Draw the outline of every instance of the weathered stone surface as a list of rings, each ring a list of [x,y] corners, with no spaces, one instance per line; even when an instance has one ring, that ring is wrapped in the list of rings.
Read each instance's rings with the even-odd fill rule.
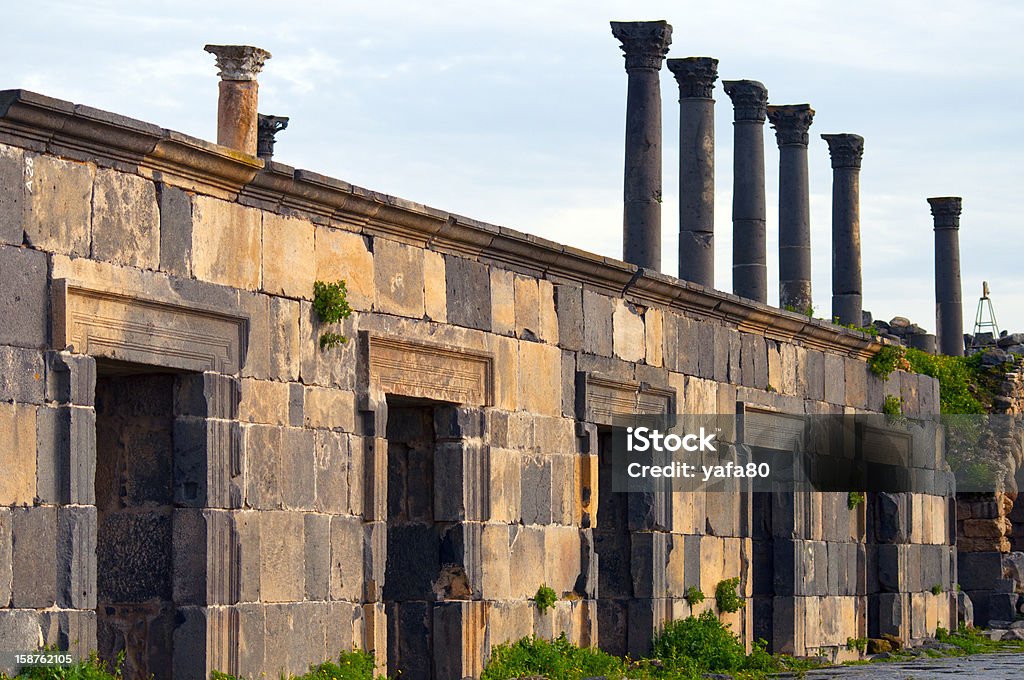
[[[868,404],[868,398],[867,381],[869,370],[868,366],[863,362],[855,359],[845,359],[845,405],[860,409],[866,409]]]
[[[47,312],[48,308],[47,257],[42,252],[9,246],[0,246],[0,317],[5,321],[0,327],[0,345],[43,348],[47,342]]]
[[[95,558],[97,547],[97,519],[96,508],[92,506],[59,507],[58,514],[56,567],[57,583],[57,598],[58,606],[74,609],[94,609],[96,605],[97,562]]]
[[[518,406],[538,415],[549,415],[556,416],[561,414],[561,352],[558,347],[530,342],[520,342],[520,360],[519,393]]]
[[[64,404],[69,403],[84,406],[92,406],[94,402],[96,375],[95,358],[62,352],[47,352],[46,357],[46,384],[45,388],[46,400]]]
[[[490,288],[491,278],[489,269],[486,265],[463,258],[445,255],[445,268],[447,287],[447,315],[448,323],[487,331],[491,330]]]
[[[289,383],[265,380],[241,379],[240,384],[239,418],[244,422],[284,425],[289,424]]]
[[[194,196],[193,201],[193,218],[192,251],[194,276],[198,279],[249,290],[257,290],[261,283],[262,244],[261,235],[262,218],[259,211],[205,196]]]
[[[613,313],[614,305],[612,299],[584,288],[582,292],[584,333],[583,348],[585,352],[601,356],[611,356],[613,351]]]
[[[645,354],[645,338],[642,311],[624,300],[616,299],[614,303],[613,319],[614,333],[614,355],[626,361],[643,361]]]
[[[552,520],[551,486],[552,486],[550,460],[524,459],[522,464],[521,479],[522,518],[525,524],[549,524]]]
[[[95,174],[92,201],[92,257],[98,259],[145,269],[157,269],[160,262],[160,220],[154,183],[137,176],[101,168]]]
[[[377,238],[374,242],[374,272],[376,287],[376,299],[375,308],[381,312],[415,318],[422,318],[424,314],[423,261],[423,250],[385,239]],[[449,320],[453,319],[451,311],[449,307]],[[451,284],[449,284],[449,295],[451,295]],[[450,269],[445,275],[451,276]]]
[[[280,477],[280,456],[276,454],[280,449],[282,442],[281,428],[273,426],[253,425],[243,427],[246,470],[246,481],[245,498],[248,506],[261,510],[277,509],[281,507]]]
[[[373,305],[375,292],[375,280],[374,255],[368,250],[365,238],[358,234],[322,226],[317,226],[315,232],[315,279],[330,282],[345,279],[349,304],[354,310],[369,311]]]
[[[90,255],[90,208],[93,195],[93,182],[96,170],[91,164],[68,161],[49,156],[26,156],[24,184],[26,188],[27,205],[24,228],[27,244],[48,251],[86,257]]]
[[[991,589],[993,581],[1002,576],[1001,553],[991,551],[989,552],[959,552],[958,557],[958,566],[957,573],[958,581],[963,589],[967,591],[984,590]]]
[[[305,514],[304,519],[304,531],[305,599],[310,600],[329,600],[330,588],[331,561],[330,542],[330,516],[317,514]]]
[[[302,301],[300,305],[299,332],[300,372],[302,382],[308,385],[325,385],[351,389],[355,384],[358,344],[355,340],[359,319],[355,313],[343,322],[329,326],[321,324],[310,303]],[[319,339],[324,331],[339,332],[347,338],[347,342],[326,350],[320,350]]]
[[[315,387],[307,387],[305,391],[305,426],[311,428],[335,429],[351,433],[355,431],[356,426],[355,417],[355,395],[352,391]]]
[[[490,271],[491,330],[495,333],[510,335],[515,334],[516,327],[515,302],[515,274],[508,270],[492,267]]]
[[[7,403],[0,403],[0,442],[3,442],[3,474],[0,474],[0,503],[14,505],[31,505],[36,495],[37,460],[36,455],[36,410],[33,406]]]
[[[315,459],[314,433],[310,430],[295,428],[288,428],[283,431],[282,448],[280,452],[282,476],[280,481],[282,502],[286,509],[309,510],[314,509],[315,499],[315,486],[309,482],[314,479]]]
[[[540,337],[540,318],[538,281],[532,277],[514,275],[514,284],[515,314],[516,321],[515,330],[518,337],[537,341]]]
[[[269,303],[270,346],[269,359],[270,377],[279,380],[296,381],[299,375],[300,359],[299,337],[300,327],[299,317],[300,302],[277,297],[271,297]]]
[[[10,605],[13,572],[12,537],[12,521],[11,508],[0,508],[0,611]]]
[[[34,507],[30,508],[15,508],[11,510],[13,547],[12,553],[13,579],[12,606],[18,608],[46,608],[54,605],[57,600],[56,550],[57,534],[57,509],[53,507]]]
[[[331,566],[330,594],[332,599],[359,602],[363,594],[363,535],[362,522],[359,518],[334,516],[331,521],[331,541],[330,546]]]
[[[0,144],[0,243],[18,245],[22,244],[26,199],[25,168],[25,154],[20,148]]]
[[[583,292],[580,286],[569,284],[554,285],[554,296],[555,310],[558,322],[558,343],[564,348],[570,350],[581,350],[584,346]]]
[[[539,337],[544,343],[559,344],[559,322],[556,311],[554,295],[554,287],[550,281],[542,279],[538,281],[539,326]]]
[[[281,295],[294,298],[313,299],[313,283],[316,279],[316,261],[314,253],[314,225],[309,221],[264,212],[262,228],[262,267],[263,271],[262,290],[272,295]]]
[[[305,591],[305,527],[303,514],[295,512],[267,512],[261,517],[260,538],[260,587],[261,599],[266,602],[289,602],[303,599]]]
[[[43,363],[43,354],[35,350],[0,345],[0,401],[15,401],[23,403],[37,404],[42,403],[44,394],[45,374]]]
[[[36,611],[17,609],[13,610],[0,610],[0,638],[3,642],[5,650],[32,651],[39,649],[42,643],[42,636],[40,626],[40,618]],[[15,672],[16,668],[0,665],[0,672]]]
[[[240,383],[237,378],[211,373],[189,374],[178,377],[175,382],[174,411],[176,415],[233,420],[237,418],[241,392]]]
[[[193,229],[192,204],[190,196],[180,189],[161,183],[156,183],[157,202],[159,213],[159,228],[160,232],[159,245],[160,269],[176,276],[190,277],[192,273],[192,249]]]
[[[429,250],[424,252],[424,278],[425,312],[427,318],[442,323],[447,321],[447,290],[445,260],[443,255]]]
[[[511,592],[513,598],[525,599],[535,596],[539,584],[543,583],[545,576],[545,529],[537,526],[513,526],[509,528],[511,549]]]
[[[846,396],[845,380],[846,374],[844,358],[833,353],[825,353],[824,358],[824,400],[830,403],[841,405],[845,404]]]

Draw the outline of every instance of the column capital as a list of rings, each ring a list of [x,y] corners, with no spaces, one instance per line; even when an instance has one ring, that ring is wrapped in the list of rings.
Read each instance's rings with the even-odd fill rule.
[[[209,44],[204,47],[205,51],[215,55],[219,74],[222,80],[233,81],[254,81],[261,71],[266,60],[272,57],[269,51],[256,47],[243,45],[213,45]]]
[[[927,199],[934,219],[934,227],[936,230],[943,229],[958,229],[962,207],[962,197],[933,197]]]
[[[809,143],[808,130],[812,123],[815,111],[807,104],[799,104],[795,105],[775,105],[767,107],[767,116],[776,132],[778,147],[797,145],[806,147]]]
[[[844,168],[853,168],[860,169],[864,147],[864,140],[862,136],[846,133],[838,134],[822,134],[821,136],[828,144],[833,169]]]
[[[673,73],[680,89],[680,99],[690,98],[711,99],[715,82],[718,78],[717,68],[718,60],[710,57],[689,57],[677,59],[667,59],[667,68]]]
[[[626,70],[641,69],[659,70],[671,44],[672,28],[665,20],[658,21],[610,22],[613,36],[622,43],[621,48],[624,53]]]
[[[288,127],[289,117],[262,114],[258,114],[257,145],[257,156],[265,160],[271,159],[273,155],[276,133]]]
[[[761,82],[752,80],[733,80],[731,81],[723,81],[723,88],[732,101],[734,108],[734,121],[739,122],[748,122],[765,123],[768,94],[767,88]]]

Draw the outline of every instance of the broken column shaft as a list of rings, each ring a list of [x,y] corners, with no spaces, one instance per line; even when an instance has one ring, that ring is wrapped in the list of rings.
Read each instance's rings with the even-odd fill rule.
[[[935,275],[936,323],[938,338],[938,349],[941,354],[953,356],[964,356],[962,296],[960,265],[959,238],[958,234],[962,202],[961,197],[937,197],[927,199],[934,219],[935,245]]]
[[[628,77],[626,119],[624,178],[623,255],[625,261],[642,267],[660,271],[661,261],[662,145],[661,103],[659,73],[671,40],[672,27],[665,21],[645,22],[611,22],[612,33],[622,44]]]
[[[809,128],[813,120],[814,112],[807,104],[768,107],[767,114],[775,131],[780,154],[779,197],[779,263],[780,307],[794,309],[802,313],[812,313],[808,159]]]
[[[862,303],[862,266],[861,262],[859,180],[864,144],[863,137],[853,134],[823,134],[822,138],[828,143],[833,171],[832,224],[832,244],[833,248],[832,271],[832,316],[839,324],[859,326],[863,324]]]
[[[690,57],[682,59],[668,59],[668,69],[674,74],[680,89],[679,188],[679,278],[711,288],[714,288],[714,102],[712,94],[717,75],[717,59],[702,57]]]
[[[221,79],[219,86],[217,143],[252,156],[257,156],[258,122],[258,87],[257,76],[262,69],[265,61],[271,57],[270,53],[257,47],[238,45],[206,45],[204,50],[215,55]]]
[[[732,101],[734,110],[733,243],[733,293],[763,303],[767,301],[766,232],[764,140],[763,129],[766,116],[767,90],[762,83],[750,80],[723,81],[723,88]]]

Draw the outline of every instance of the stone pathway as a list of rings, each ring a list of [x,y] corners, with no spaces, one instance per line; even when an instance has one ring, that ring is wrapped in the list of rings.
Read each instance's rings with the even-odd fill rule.
[[[930,678],[942,678],[955,675],[964,680],[1021,680],[1024,676],[1024,653],[994,653],[976,655],[968,657],[953,657],[934,659],[920,659],[904,662],[876,663],[867,665],[836,667],[808,672],[804,677],[808,679],[821,680],[835,678],[839,680],[911,680],[922,680]]]

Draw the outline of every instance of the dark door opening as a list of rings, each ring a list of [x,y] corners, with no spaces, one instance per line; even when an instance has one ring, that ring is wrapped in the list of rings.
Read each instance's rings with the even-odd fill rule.
[[[599,561],[598,596],[597,606],[598,624],[598,642],[603,651],[622,657],[629,652],[629,601],[634,597],[631,570],[631,541],[628,518],[628,493],[612,491],[612,435],[610,429],[601,428],[598,435],[599,468],[598,473],[598,502],[597,523],[593,530],[594,542]]]
[[[99,656],[112,664],[120,651],[125,653],[124,678],[171,679],[175,619],[172,582],[173,458],[173,407],[175,376],[170,374],[136,374],[100,365],[96,388],[96,471],[95,484],[97,515],[97,639]]]
[[[398,674],[405,680],[430,680],[433,676],[433,650],[434,582],[441,569],[441,527],[434,519],[434,459],[436,440],[434,424],[435,406],[428,403],[389,398],[387,421],[388,458],[387,557],[383,594],[388,623],[388,667],[391,674]]]

